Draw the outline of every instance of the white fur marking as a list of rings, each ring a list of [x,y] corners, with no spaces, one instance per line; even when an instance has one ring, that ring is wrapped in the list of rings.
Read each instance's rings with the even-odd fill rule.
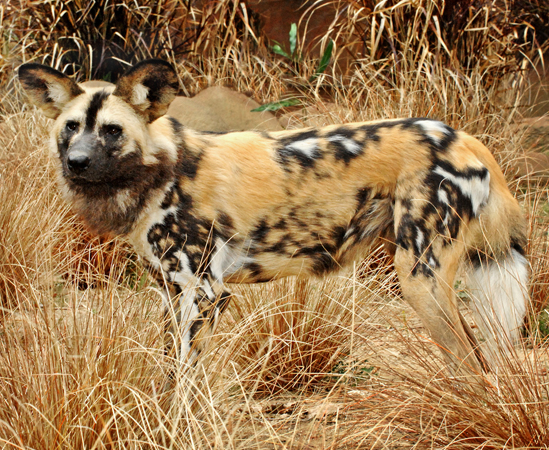
[[[69,102],[71,98],[69,93],[62,84],[57,83],[48,83],[48,95],[54,103],[63,105]]]
[[[344,235],[344,239],[346,239],[350,236],[351,236],[354,231],[355,231],[355,227],[354,226],[350,226],[346,231]]]
[[[419,252],[421,252],[423,248],[424,236],[423,232],[418,228],[416,228],[417,230],[416,243],[416,247]]]
[[[479,208],[485,204],[489,196],[490,190],[489,184],[490,180],[490,175],[488,171],[485,177],[481,178],[477,176],[470,178],[459,177],[452,174],[441,167],[437,166],[434,172],[442,176],[460,189],[462,194],[470,198],[474,215],[477,216]]]
[[[161,150],[165,150],[172,160],[173,162],[177,162],[177,147],[172,136],[168,136],[163,134],[155,133],[154,137],[151,131],[151,135],[153,137],[154,145]],[[158,161],[155,157],[154,162]]]
[[[174,254],[178,259],[180,264],[180,266],[179,264],[180,269],[185,271],[189,273],[192,273],[190,269],[190,263],[187,254],[181,251],[174,252]]]
[[[179,360],[182,362],[186,362],[191,365],[193,357],[189,357],[191,349],[191,342],[190,329],[194,320],[198,317],[199,313],[198,307],[195,302],[195,288],[185,289],[180,301],[180,306],[181,318],[180,323],[181,342]]]
[[[314,158],[316,153],[318,149],[318,142],[317,138],[309,138],[293,142],[292,142],[285,147],[288,149],[302,153],[309,158]]]
[[[131,191],[128,189],[124,189],[126,190],[122,190],[116,194],[115,199],[116,202],[121,211],[125,212],[129,207],[134,205],[135,201]]]
[[[216,251],[211,260],[210,265],[210,269],[212,274],[219,283],[222,283],[224,276],[229,276],[235,273],[245,264],[253,262],[253,258],[247,256],[241,252],[231,247],[227,241],[217,238],[216,241]]]
[[[449,199],[447,194],[445,190],[439,189],[437,193],[438,199],[440,202],[448,206],[449,206]],[[446,226],[448,225],[449,217],[449,212],[447,208],[446,211],[445,216],[443,220],[443,224]]]
[[[431,120],[421,120],[414,123],[420,126],[431,139],[435,144],[440,144],[441,139],[440,133],[447,136],[450,132],[449,128],[443,123],[439,121]]]
[[[471,304],[477,318],[477,322],[489,344],[493,347],[494,343],[498,342],[507,348],[520,337],[520,329],[527,311],[529,298],[527,289],[528,279],[528,262],[520,253],[512,249],[506,259],[498,262],[490,261],[487,265],[481,266],[467,273],[467,283],[473,300]],[[491,357],[498,354],[492,352]]]
[[[437,195],[438,193],[438,198],[440,202],[445,204],[448,205],[449,205],[449,200],[446,191],[439,189]]]
[[[446,211],[445,218],[444,216],[443,224],[446,226],[448,226],[449,218],[449,211]]]
[[[328,141],[333,142],[337,142],[341,143],[348,152],[356,155],[356,154],[360,153],[361,147],[357,142],[342,135],[333,135],[328,138]]]
[[[214,293],[208,280],[204,279],[202,281],[201,287],[204,292],[208,298],[212,302],[216,299],[216,295]]]
[[[131,100],[130,100],[132,104],[137,105],[141,105],[148,101],[147,98],[150,89],[142,84],[138,83],[133,88]]]
[[[359,239],[363,239],[368,237],[377,236],[379,233],[379,226],[380,220],[391,220],[392,216],[389,217],[387,214],[387,202],[378,201],[377,202],[373,202],[368,213],[368,215],[371,219],[367,221],[362,233]]]

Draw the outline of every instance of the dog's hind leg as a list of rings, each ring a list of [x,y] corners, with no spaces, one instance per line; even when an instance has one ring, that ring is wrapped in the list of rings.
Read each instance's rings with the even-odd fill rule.
[[[482,375],[482,369],[461,319],[456,295],[453,287],[457,270],[465,252],[465,245],[460,239],[441,235],[437,227],[437,214],[426,214],[423,205],[430,204],[424,200],[395,202],[395,226],[396,248],[394,261],[404,298],[418,314],[434,341],[439,346],[450,369],[454,374],[468,378],[475,379]]]
[[[482,375],[482,369],[462,322],[457,303],[457,299],[453,287],[453,283],[462,249],[460,245],[438,258],[437,267],[433,268],[415,256],[413,251],[398,248],[395,255],[395,265],[401,285],[404,298],[417,313],[428,330],[432,338],[439,347],[450,369],[455,375],[473,379]]]

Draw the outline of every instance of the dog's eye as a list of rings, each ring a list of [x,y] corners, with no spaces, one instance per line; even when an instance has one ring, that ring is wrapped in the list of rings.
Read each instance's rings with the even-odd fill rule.
[[[71,132],[73,132],[77,131],[79,127],[79,123],[75,121],[70,121],[66,123],[66,129]]]
[[[122,129],[120,126],[116,125],[107,125],[103,128],[105,133],[106,134],[113,137],[117,137],[122,133]]]

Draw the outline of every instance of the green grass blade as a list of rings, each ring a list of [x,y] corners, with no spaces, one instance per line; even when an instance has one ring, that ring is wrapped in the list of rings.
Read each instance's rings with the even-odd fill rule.
[[[291,99],[282,100],[274,102],[267,103],[257,108],[251,110],[252,112],[273,111],[286,107],[298,105],[301,103],[299,99],[295,98],[289,98]]]
[[[271,50],[275,53],[285,57],[289,59],[291,59],[291,56],[283,49],[279,43],[274,43],[276,44],[271,47]]]
[[[317,69],[311,78],[310,81],[314,80],[316,77],[325,71],[331,60],[334,42],[330,39],[329,43],[327,45],[323,55],[320,61],[319,65]]]
[[[290,50],[290,55],[295,56],[296,49],[297,43],[297,24],[292,22],[289,34]]]

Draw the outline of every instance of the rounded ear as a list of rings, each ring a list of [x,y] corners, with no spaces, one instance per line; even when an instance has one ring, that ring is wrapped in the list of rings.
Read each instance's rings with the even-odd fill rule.
[[[177,75],[173,67],[168,62],[158,59],[152,59],[138,63],[122,76],[117,83],[113,94],[123,99],[134,108],[137,113],[143,116],[148,123],[150,123],[166,113],[169,105],[175,97],[179,87]]]
[[[28,63],[19,67],[18,73],[18,77],[31,103],[39,107],[46,116],[53,119],[57,118],[66,104],[71,100],[84,92],[73,80],[62,73],[50,67],[44,65],[32,63]]]

